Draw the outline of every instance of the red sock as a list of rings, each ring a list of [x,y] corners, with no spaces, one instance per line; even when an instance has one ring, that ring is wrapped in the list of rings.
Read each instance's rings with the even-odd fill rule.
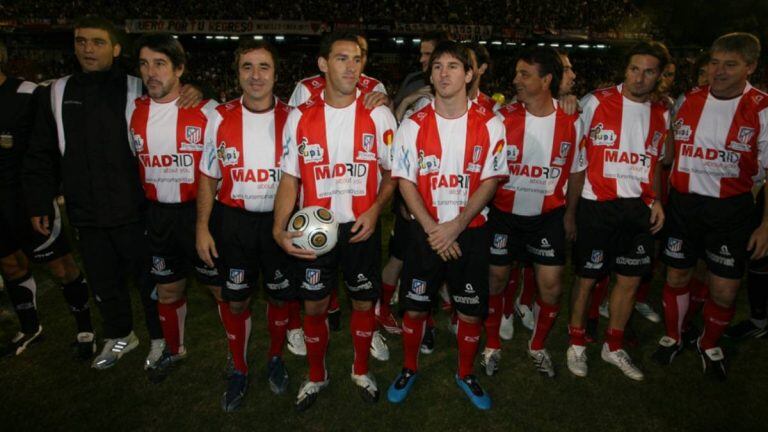
[[[686,328],[697,314],[701,311],[704,305],[709,298],[709,289],[707,285],[696,277],[693,277],[688,285],[690,293],[690,303],[687,312],[683,321],[683,328]]]
[[[302,324],[301,319],[301,303],[297,300],[292,300],[285,303],[288,307],[289,313],[289,319],[287,327],[287,330],[293,330],[301,328]]]
[[[483,322],[486,334],[486,348],[497,349],[501,349],[501,340],[499,335],[502,313],[504,299],[503,294],[497,294],[495,295],[490,295],[488,302],[488,314],[486,318]]]
[[[641,303],[647,303],[648,296],[651,286],[651,281],[642,281],[639,286],[636,295],[636,302]]]
[[[267,303],[267,312],[268,330],[270,339],[270,343],[268,355],[270,359],[276,356],[281,357],[283,346],[285,342],[287,333],[287,326],[289,322],[290,306],[286,303],[279,305]]]
[[[321,382],[326,380],[327,375],[325,365],[325,357],[327,350],[329,336],[329,332],[327,322],[327,313],[315,316],[309,315],[305,315],[304,320],[304,327],[305,340],[307,351],[307,359],[309,366],[309,380],[315,382]]]
[[[413,318],[407,313],[405,313],[402,322],[402,328],[403,352],[404,360],[403,367],[414,371],[418,371],[418,360],[421,342],[424,334],[425,325],[428,318],[420,317]]]
[[[432,315],[431,313],[427,315],[426,320],[426,326],[432,328],[436,327],[435,326],[434,320]]]
[[[352,335],[354,355],[353,373],[357,375],[363,375],[368,373],[368,361],[369,351],[375,327],[375,317],[374,308],[364,311],[353,310],[351,315],[350,324],[350,330]]]
[[[524,280],[522,292],[520,298],[520,304],[525,305],[532,307],[533,299],[537,290],[537,285],[535,279],[535,275],[534,270],[532,266],[526,266],[523,272],[524,276],[523,278]]]
[[[396,288],[394,285],[386,284],[382,283],[382,290],[380,300],[378,304],[378,315],[381,317],[388,317],[391,312],[390,303],[393,296]]]
[[[530,350],[540,350],[544,348],[545,341],[550,331],[559,312],[560,308],[560,304],[550,304],[544,303],[542,299],[537,298],[535,302],[534,309],[535,324],[530,344]]]
[[[235,369],[244,374],[248,374],[247,357],[247,347],[251,329],[251,321],[250,310],[248,309],[238,315],[233,314],[229,308],[229,304],[225,303],[220,309],[227,336],[230,353],[231,353]]]
[[[624,331],[625,330],[621,330],[613,328],[608,328],[605,333],[607,346],[611,352],[619,350],[623,347]]]
[[[184,342],[184,335],[185,319],[187,310],[186,305],[186,298],[182,298],[176,302],[165,304],[158,302],[157,307],[159,319],[162,329],[168,351],[172,354],[178,354],[180,349]]]
[[[511,272],[509,281],[507,286],[504,292],[504,307],[503,314],[508,317],[514,313],[514,305],[519,283],[520,271],[520,267],[514,267]]]
[[[683,323],[683,318],[685,317],[689,307],[689,301],[690,297],[689,286],[681,287],[672,287],[666,282],[662,292],[662,303],[664,311],[664,317],[667,336],[679,342],[681,339],[681,331]]]
[[[331,290],[328,307],[327,311],[330,312],[339,310],[340,308],[337,291],[336,289],[332,290]]]
[[[481,327],[480,323],[472,323],[459,319],[457,332],[458,354],[458,374],[461,379],[472,373],[474,361],[479,345],[479,340],[481,331]]]
[[[568,327],[568,331],[570,338],[569,344],[572,345],[585,347],[586,343],[585,336],[586,332],[584,327],[577,327],[570,325]]]
[[[708,299],[703,307],[704,331],[700,339],[699,345],[703,351],[718,346],[718,341],[732,320],[735,313],[735,307],[724,307],[717,304],[712,299]]]
[[[609,281],[608,276],[605,277],[597,281],[592,291],[589,307],[588,314],[588,318],[594,320],[600,318],[599,312],[599,308],[605,298],[607,294],[608,283]]]

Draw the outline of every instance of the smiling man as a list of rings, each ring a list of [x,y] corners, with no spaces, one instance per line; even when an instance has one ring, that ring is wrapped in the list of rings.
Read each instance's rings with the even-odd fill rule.
[[[752,87],[748,80],[755,70],[760,53],[760,42],[755,36],[745,33],[732,33],[719,37],[711,47],[708,69],[710,85],[692,89],[678,100],[675,120],[673,124],[675,152],[668,209],[669,219],[665,247],[662,257],[668,268],[663,295],[667,334],[660,341],[654,357],[659,363],[668,364],[682,351],[681,323],[689,304],[691,292],[689,286],[696,261],[701,258],[707,265],[710,296],[703,308],[704,330],[697,343],[704,371],[721,379],[726,379],[725,357],[718,341],[735,314],[734,302],[747,261],[763,258],[768,250],[768,212],[764,210],[756,223],[752,216],[755,204],[751,192],[757,178],[764,177],[768,166],[768,95]]]
[[[616,366],[630,379],[643,380],[644,374],[632,362],[628,354],[623,348],[624,330],[634,305],[634,297],[642,275],[650,271],[654,243],[652,235],[661,229],[665,218],[661,204],[656,198],[660,184],[660,171],[655,168],[663,155],[665,139],[669,125],[667,109],[662,103],[651,103],[651,96],[660,81],[662,71],[671,58],[665,46],[657,42],[643,42],[631,48],[627,54],[624,82],[618,86],[594,91],[581,101],[584,134],[577,163],[579,173],[573,175],[571,189],[580,200],[569,205],[565,215],[565,229],[576,237],[575,264],[578,277],[574,287],[573,300],[569,330],[571,342],[566,355],[569,371],[578,376],[587,376],[585,328],[586,308],[595,282],[611,272],[616,273],[616,284],[610,297],[610,319],[601,355],[603,360]]]

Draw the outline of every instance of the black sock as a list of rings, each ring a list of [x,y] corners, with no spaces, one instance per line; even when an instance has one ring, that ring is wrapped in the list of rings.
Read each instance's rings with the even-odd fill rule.
[[[27,334],[36,333],[39,327],[39,321],[36,306],[36,283],[30,272],[21,278],[14,280],[6,280],[6,287],[9,297],[19,319],[22,332]]]
[[[768,273],[759,273],[749,272],[748,277],[747,286],[748,298],[750,306],[750,318],[757,320],[765,320],[768,316],[766,311],[768,300]]]
[[[76,280],[62,285],[62,291],[76,322],[78,332],[93,332],[93,328],[91,320],[89,304],[88,303],[89,295],[88,286],[86,281],[81,273]]]

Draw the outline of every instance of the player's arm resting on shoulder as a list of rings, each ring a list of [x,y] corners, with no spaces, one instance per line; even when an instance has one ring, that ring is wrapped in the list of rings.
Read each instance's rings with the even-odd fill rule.
[[[582,192],[585,179],[586,170],[581,170],[583,171],[574,172],[569,175],[566,196],[566,208],[564,216],[564,226],[567,240],[574,241],[577,235],[576,222],[576,213],[578,202]]]
[[[410,107],[420,98],[431,94],[431,86],[426,86],[413,92],[404,98],[403,98],[401,102],[397,107],[395,112],[395,116],[398,122],[402,121],[405,114]]]
[[[272,233],[274,239],[279,246],[289,254],[298,258],[309,260],[317,258],[314,252],[299,248],[293,244],[292,239],[301,235],[299,232],[289,232],[286,230],[288,222],[295,206],[298,195],[300,182],[300,179],[283,171],[278,187],[274,204],[274,219]]]
[[[28,148],[24,155],[22,170],[22,187],[24,194],[28,213],[31,217],[31,222],[35,231],[47,236],[50,232],[50,222],[48,217],[53,199],[60,191],[60,165],[61,153],[58,147],[58,135],[50,104],[50,87],[38,87],[33,96],[34,107],[34,126],[30,132]]]
[[[566,114],[571,115],[580,111],[579,100],[575,95],[565,95],[561,96],[558,102]]]
[[[182,85],[180,95],[177,104],[180,108],[190,108],[196,106],[203,98],[204,94],[200,85],[187,83]]]
[[[765,205],[763,209],[763,216],[760,225],[755,230],[750,237],[747,250],[752,251],[751,259],[754,260],[762,258],[768,254],[768,205]],[[768,198],[768,186],[764,186],[763,189],[764,199]],[[766,170],[766,175],[768,179],[768,170]]]
[[[384,105],[391,109],[392,109],[392,102],[390,97],[386,93],[378,91],[373,91],[364,95],[363,101],[364,105],[367,109],[372,109],[376,107]]]
[[[196,202],[197,209],[196,228],[196,248],[200,259],[210,267],[214,267],[213,258],[218,258],[218,254],[215,243],[209,229],[210,216],[212,211],[218,180],[203,174],[199,175],[198,192]]]

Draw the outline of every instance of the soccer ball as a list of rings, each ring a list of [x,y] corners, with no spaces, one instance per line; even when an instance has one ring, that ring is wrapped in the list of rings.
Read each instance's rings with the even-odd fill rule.
[[[333,249],[337,242],[338,236],[338,223],[330,210],[319,206],[310,206],[301,209],[292,216],[287,227],[289,232],[301,232],[302,235],[293,239],[293,244],[302,249],[314,251],[319,256],[325,254]]]

